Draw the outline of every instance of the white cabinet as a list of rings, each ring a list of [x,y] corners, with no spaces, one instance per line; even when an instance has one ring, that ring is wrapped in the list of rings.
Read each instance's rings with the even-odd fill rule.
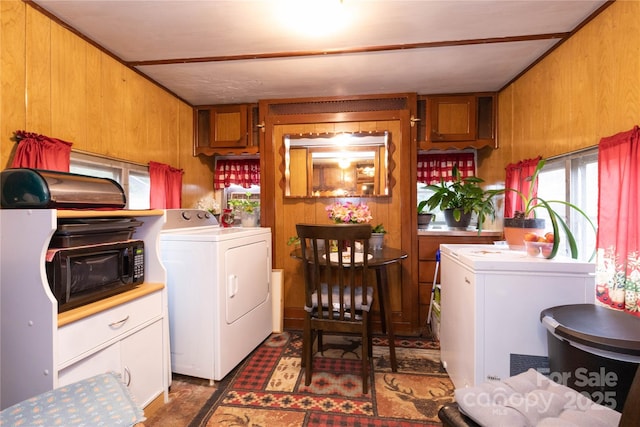
[[[170,371],[166,288],[166,273],[160,261],[158,250],[158,238],[164,219],[164,211],[93,211],[23,210],[1,209],[0,214],[0,327],[0,408],[5,408],[34,395],[107,371],[119,372],[138,403],[144,407],[160,396],[167,403]],[[110,217],[131,216],[142,222],[132,238],[145,241],[145,283],[132,290],[61,313],[57,312],[57,302],[50,291],[45,272],[45,254],[59,218]]]
[[[594,264],[559,257],[551,260],[528,257],[525,252],[512,251],[491,245],[441,245],[441,319],[440,334],[441,360],[456,388],[473,386],[488,380],[502,380],[532,367],[543,371],[548,370],[548,354],[546,330],[540,321],[541,310],[559,305],[581,303],[593,303],[595,291]]]
[[[111,371],[120,373],[124,382],[128,385],[137,402],[144,407],[163,392],[163,348],[166,344],[163,337],[162,318],[158,314],[149,316],[150,312],[145,312],[145,304],[155,300],[160,309],[161,295],[157,292],[124,304],[128,310],[123,312],[122,307],[117,307],[60,328],[60,353],[72,356],[62,363],[58,376],[58,387],[101,373]],[[100,325],[107,329],[117,328],[119,320],[112,319],[126,319],[119,332],[106,339],[100,333]],[[144,322],[132,328],[125,327],[135,316],[150,319],[159,319],[150,324]],[[94,344],[92,348],[86,351],[86,343]],[[93,339],[87,339],[91,331],[95,332]]]
[[[129,334],[136,329],[140,329],[142,325],[150,320],[161,318],[162,314],[162,296],[159,291],[128,302],[120,304],[108,310],[103,311],[63,326],[58,329],[59,357],[59,366],[65,366],[74,362],[74,358],[81,358],[89,352],[105,343],[109,343]]]
[[[120,342],[121,363],[123,370],[122,374],[125,382],[129,387],[133,395],[137,397],[139,403],[144,406],[150,403],[157,396],[161,394],[164,388],[163,375],[158,375],[164,371],[162,352],[164,345],[162,338],[162,324],[160,320],[139,331]]]

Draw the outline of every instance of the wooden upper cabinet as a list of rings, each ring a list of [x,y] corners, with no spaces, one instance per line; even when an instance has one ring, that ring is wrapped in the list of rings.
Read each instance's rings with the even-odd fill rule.
[[[258,152],[259,141],[257,133],[257,105],[249,104],[239,104],[235,105],[226,105],[199,107],[195,108],[196,130],[194,149],[194,155],[203,154],[207,155],[224,154],[241,154],[246,153],[253,154]]]
[[[477,94],[421,96],[418,102],[420,125],[418,134],[419,148],[424,150],[433,149],[449,149],[480,148],[488,146],[496,147],[495,128],[496,130],[495,94]]]
[[[428,128],[427,140],[432,142],[451,141],[472,141],[476,139],[477,105],[475,96],[435,96],[427,98],[427,111],[428,115],[427,124]]]

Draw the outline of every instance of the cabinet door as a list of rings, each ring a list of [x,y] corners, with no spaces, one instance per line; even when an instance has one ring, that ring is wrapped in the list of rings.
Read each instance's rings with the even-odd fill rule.
[[[230,106],[222,106],[212,107],[210,114],[210,147],[246,147],[248,144],[248,110],[247,105],[234,105]]]
[[[200,107],[194,109],[196,128],[193,154],[198,155],[202,154],[210,156],[216,155],[255,154],[259,152],[260,127],[257,122],[258,118],[258,108],[256,104],[238,104],[236,105],[227,105]]]
[[[154,399],[163,392],[163,378],[165,371],[163,364],[163,345],[162,320],[158,320],[154,323],[74,364],[63,369],[58,372],[58,386],[63,386],[92,376],[111,371],[120,373],[123,381],[129,388],[136,401],[143,407],[147,405]]]
[[[58,382],[57,387],[63,386],[100,374],[107,372],[121,372],[120,344],[117,342],[63,369],[58,372]]]
[[[163,365],[163,344],[162,319],[131,335],[121,341],[121,358],[123,379],[138,403],[143,407],[147,405],[163,391],[163,377],[165,373]]]
[[[476,139],[477,135],[477,107],[476,98],[473,94],[469,96],[439,96],[427,98],[427,116],[428,120],[427,125],[427,135],[428,141],[434,142],[463,141],[472,141]]]

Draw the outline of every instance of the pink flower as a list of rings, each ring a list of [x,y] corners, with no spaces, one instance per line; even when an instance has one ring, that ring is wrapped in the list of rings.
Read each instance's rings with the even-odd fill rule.
[[[327,207],[328,217],[336,223],[369,223],[372,218],[368,205],[362,203],[357,205],[351,202],[341,203],[337,202],[332,205]]]

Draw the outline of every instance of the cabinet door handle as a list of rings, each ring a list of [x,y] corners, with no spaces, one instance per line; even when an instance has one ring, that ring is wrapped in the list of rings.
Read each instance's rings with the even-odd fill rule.
[[[470,284],[471,282],[466,276],[465,279],[465,283]]]
[[[128,367],[126,367],[124,368],[126,381],[126,386],[129,387],[131,382],[131,375],[130,371]]]
[[[125,322],[129,319],[130,316],[128,314],[124,319],[114,322],[110,323],[109,326],[109,327],[114,328],[118,328],[123,326]]]

